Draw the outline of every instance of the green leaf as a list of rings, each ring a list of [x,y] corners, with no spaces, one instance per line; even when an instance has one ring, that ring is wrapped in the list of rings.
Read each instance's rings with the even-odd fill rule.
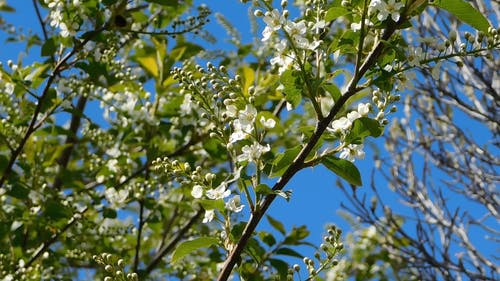
[[[72,212],[65,206],[60,202],[52,199],[51,199],[46,202],[45,203],[45,211],[44,213],[46,217],[57,220],[58,219],[65,218],[69,218],[72,216]]]
[[[11,189],[6,192],[6,194],[15,198],[23,200],[27,198],[28,198],[29,192],[31,191],[19,183],[14,183],[14,184]]]
[[[176,1],[160,0],[146,0],[146,2],[155,3],[163,6],[167,6],[176,7],[180,5],[179,2],[180,1]]]
[[[338,158],[333,156],[327,156],[322,158],[322,164],[337,175],[341,177],[351,184],[358,186],[362,186],[361,176],[359,171],[355,165],[351,162],[347,160]]]
[[[267,232],[261,231],[257,233],[259,234],[258,235],[260,239],[260,240],[270,247],[276,244],[276,240],[273,235]]]
[[[242,66],[238,71],[238,72],[241,76],[243,81],[242,82],[243,90],[246,95],[248,88],[254,84],[255,76],[255,71],[249,67],[247,66]]]
[[[298,72],[294,70],[286,70],[281,76],[280,80],[284,87],[283,91],[285,95],[286,101],[290,103],[294,108],[300,104],[302,96],[301,94],[302,88],[299,81]]]
[[[460,20],[483,32],[487,33],[490,26],[489,22],[482,13],[478,11],[469,3],[465,1],[461,0],[435,0],[432,4],[438,7],[446,10],[455,16]]]
[[[187,241],[182,242],[174,251],[172,255],[172,263],[175,263],[189,254],[201,248],[207,248],[213,245],[218,243],[218,239],[213,237],[200,237],[195,239]]]
[[[262,264],[263,258],[266,253],[265,249],[264,249],[256,239],[252,238],[250,238],[245,248],[245,252],[251,256],[258,264]]]
[[[143,68],[148,72],[155,77],[158,77],[159,73],[159,70],[158,65],[156,59],[156,55],[154,54],[150,54],[152,55],[140,57],[136,58],[136,59]]]
[[[213,159],[223,159],[223,160],[227,159],[227,149],[218,139],[212,138],[204,142],[203,143],[203,147],[207,152]]]
[[[328,10],[324,20],[327,22],[333,21],[337,19],[338,17],[343,16],[351,12],[347,9],[343,7],[333,7],[329,9]]]
[[[269,261],[272,267],[273,267],[278,271],[280,278],[279,280],[287,280],[286,277],[288,273],[288,263],[278,259],[269,259]]]
[[[222,212],[225,210],[224,204],[225,204],[223,199],[216,200],[203,199],[198,201],[202,206],[205,210],[214,210],[212,209],[218,210]]]
[[[0,154],[0,171],[4,171],[8,164],[9,160],[9,159],[6,155]]]
[[[8,3],[0,3],[0,11],[5,12],[15,12],[15,9],[12,7],[8,5],[6,4]]]
[[[104,207],[102,213],[104,218],[111,218],[113,219],[117,217],[117,213],[116,210],[115,210],[111,208]]]
[[[273,177],[277,177],[283,175],[283,174],[293,161],[300,152],[302,148],[300,145],[295,147],[294,147],[287,150],[283,153],[277,156],[274,162],[273,163],[272,172],[270,176],[271,178]]]
[[[255,192],[258,194],[265,195],[274,194],[274,192],[268,185],[264,184],[260,184],[255,187]]]
[[[266,217],[268,221],[271,226],[282,234],[285,235],[286,233],[284,226],[281,222],[275,219],[268,215],[266,215]]]
[[[283,247],[285,248],[281,248],[276,251],[276,254],[285,255],[295,257],[302,259],[303,257],[303,255],[302,255],[296,251],[290,248]]]
[[[305,239],[308,235],[309,237],[310,232],[307,228],[306,226],[301,226],[299,227],[294,227],[291,232],[287,236],[283,242],[283,244],[288,245],[294,245],[307,244],[301,240]]]
[[[50,56],[56,53],[56,46],[53,38],[48,38],[42,46],[41,49],[41,56]]]
[[[368,136],[377,137],[382,135],[383,131],[382,127],[379,122],[373,119],[366,117],[362,117],[355,120],[353,124],[352,128],[350,132],[346,137],[345,142],[350,143],[354,143],[359,144],[363,142],[364,138]]]
[[[41,108],[41,112],[45,112],[50,109],[54,106],[54,102],[57,101],[57,93],[55,89],[53,88],[49,88],[42,102]]]
[[[335,102],[339,101],[338,100],[342,95],[340,90],[335,84],[327,83],[323,85],[322,84],[323,89],[329,93]]]

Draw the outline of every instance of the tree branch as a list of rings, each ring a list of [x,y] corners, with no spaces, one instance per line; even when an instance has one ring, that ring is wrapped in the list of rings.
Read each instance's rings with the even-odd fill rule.
[[[164,248],[159,250],[145,270],[146,274],[148,274],[153,270],[154,270],[163,257],[171,251],[183,237],[191,227],[199,218],[203,212],[202,208],[199,209],[181,229],[179,229],[175,237],[173,237],[170,241]]]
[[[361,66],[356,71],[347,88],[347,92],[342,95],[325,118],[318,121],[314,132],[309,141],[303,148],[282,176],[273,187],[274,191],[282,190],[285,186],[296,173],[302,169],[305,160],[312,150],[328,126],[333,120],[347,100],[357,92],[357,85],[359,81],[370,67],[372,67],[380,55],[384,47],[384,42],[388,40],[405,17],[401,17],[402,19],[398,23],[388,27],[377,44]],[[232,270],[257,226],[276,196],[274,193],[266,197],[254,214],[251,214],[250,219],[245,228],[240,239],[229,255],[218,277],[217,281],[223,281],[227,280]]]

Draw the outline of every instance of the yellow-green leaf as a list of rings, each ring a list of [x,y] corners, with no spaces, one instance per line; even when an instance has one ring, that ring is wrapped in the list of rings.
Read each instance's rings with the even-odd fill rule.
[[[141,66],[145,69],[152,75],[155,77],[158,77],[158,66],[156,60],[156,56],[154,55],[150,55],[152,56],[138,57],[137,60]]]

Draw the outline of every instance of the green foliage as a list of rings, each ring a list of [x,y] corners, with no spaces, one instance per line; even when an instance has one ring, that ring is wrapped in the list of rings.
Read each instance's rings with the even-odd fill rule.
[[[482,13],[477,10],[469,3],[465,1],[461,0],[437,0],[432,2],[432,4],[442,9],[446,10],[455,16],[460,20],[483,32],[487,33],[490,26],[489,22]]]

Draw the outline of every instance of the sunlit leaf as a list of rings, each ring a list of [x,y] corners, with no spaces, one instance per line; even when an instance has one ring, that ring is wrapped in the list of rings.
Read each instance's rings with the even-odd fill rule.
[[[354,143],[359,144],[363,142],[364,138],[368,136],[377,137],[383,134],[383,127],[379,123],[379,122],[373,119],[366,117],[362,117],[355,120],[349,133],[345,138],[345,142],[350,143]]]
[[[302,89],[299,77],[298,76],[298,72],[294,70],[287,70],[281,75],[280,80],[284,87],[283,91],[285,95],[286,101],[291,104],[294,108],[300,104],[302,97]]]
[[[149,73],[155,77],[158,77],[159,73],[159,69],[156,60],[156,56],[154,55],[149,55],[151,56],[139,57],[135,59],[144,67],[144,69]]]
[[[185,241],[179,244],[179,245],[174,251],[172,255],[172,263],[176,263],[177,262],[181,259],[193,252],[201,248],[207,248],[213,245],[218,243],[218,239],[213,237],[200,237],[192,240]]]

